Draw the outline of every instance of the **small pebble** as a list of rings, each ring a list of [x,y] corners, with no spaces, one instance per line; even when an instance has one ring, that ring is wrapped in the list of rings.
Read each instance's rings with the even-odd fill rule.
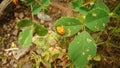
[[[39,55],[42,53],[42,49],[36,49],[35,52]]]
[[[26,63],[21,67],[24,68],[32,68],[32,63],[30,62]]]
[[[17,68],[17,64],[14,64],[13,67],[16,68]]]
[[[49,15],[45,14],[42,12],[41,12],[37,14],[38,19],[40,19],[46,21],[52,21],[52,19]]]
[[[18,32],[18,30],[14,30],[13,33],[13,35],[17,36]]]
[[[14,14],[15,17],[18,17],[19,15],[16,11]]]
[[[24,15],[21,11],[21,13],[19,13],[19,17],[21,20],[24,16]]]
[[[39,23],[44,24],[44,20],[40,20],[42,21]]]

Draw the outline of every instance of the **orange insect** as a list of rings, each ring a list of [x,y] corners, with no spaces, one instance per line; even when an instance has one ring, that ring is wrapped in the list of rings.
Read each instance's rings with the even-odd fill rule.
[[[17,5],[19,4],[19,0],[13,0],[13,2],[16,6]]]
[[[58,26],[56,29],[58,33],[62,35],[65,34],[65,30],[63,26]]]

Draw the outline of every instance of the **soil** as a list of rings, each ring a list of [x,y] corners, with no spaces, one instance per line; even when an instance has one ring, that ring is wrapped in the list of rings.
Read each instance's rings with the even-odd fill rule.
[[[31,64],[36,62],[34,61],[36,60],[30,60],[31,53],[35,51],[37,49],[35,45],[31,46],[30,50],[26,52],[23,56],[20,57],[20,59],[15,59],[13,55],[9,53],[6,52],[5,49],[8,49],[12,47],[11,45],[13,42],[18,46],[19,46],[18,41],[18,37],[19,33],[21,30],[17,28],[16,29],[16,24],[19,20],[24,19],[31,19],[31,15],[30,8],[26,6],[23,4],[15,5],[13,4],[12,6],[5,10],[4,14],[0,19],[0,68],[17,68],[17,63],[21,64],[23,66],[20,68],[31,68]],[[97,64],[94,64],[94,62],[95,61],[91,61],[94,65],[93,64],[93,68],[120,68],[120,37],[120,33],[113,33],[111,29],[108,27],[113,27],[120,28],[119,20],[119,22],[116,22],[116,19],[112,18],[111,17],[110,22],[106,27],[106,31],[102,32],[100,38],[102,41],[106,41],[106,43],[100,44],[98,46],[97,54],[101,54],[102,56],[102,57],[101,61],[97,62]],[[42,21],[35,17],[35,20],[41,24],[43,25],[50,30],[52,30],[51,28],[53,23],[58,19],[63,16],[75,16],[75,14],[74,13],[70,11],[66,12],[66,10],[70,10],[65,8],[69,8],[69,2],[72,0],[50,0],[54,3],[55,3],[54,5],[50,5],[50,7],[48,7],[48,11],[49,10],[47,14],[52,18],[52,21],[48,22]],[[104,1],[111,10],[112,11],[116,5],[116,1],[118,0],[114,0],[108,1],[109,0],[104,0]],[[62,67],[61,63],[65,63],[65,64],[69,61],[65,59],[68,57],[64,57],[63,60],[59,59],[56,59],[56,68],[63,68],[63,65]],[[40,68],[46,68],[44,64],[42,63],[41,62]],[[4,57],[4,61],[2,60]],[[69,40],[71,39],[70,37]],[[53,63],[54,65],[54,62]]]

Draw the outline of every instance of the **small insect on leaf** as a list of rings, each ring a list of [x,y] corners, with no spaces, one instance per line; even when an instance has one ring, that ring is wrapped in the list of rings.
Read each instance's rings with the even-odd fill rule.
[[[58,33],[62,35],[65,34],[65,30],[63,26],[58,26],[56,29]]]
[[[19,4],[19,0],[13,0],[13,2],[16,6],[17,5]]]

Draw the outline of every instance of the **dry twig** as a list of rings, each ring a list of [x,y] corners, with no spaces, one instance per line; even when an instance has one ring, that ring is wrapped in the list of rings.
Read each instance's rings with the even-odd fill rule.
[[[1,17],[4,11],[12,1],[13,0],[3,0],[0,5],[0,17]]]

